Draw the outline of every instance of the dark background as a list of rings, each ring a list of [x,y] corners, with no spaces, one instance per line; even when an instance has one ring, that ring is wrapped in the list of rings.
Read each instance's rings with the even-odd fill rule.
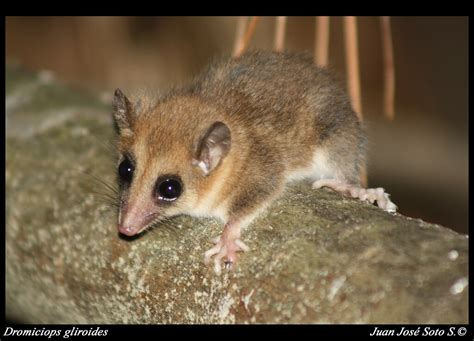
[[[396,119],[391,122],[383,117],[383,70],[379,17],[359,17],[358,21],[363,114],[369,129],[370,150],[369,155],[369,185],[386,187],[402,214],[447,226],[463,233],[468,233],[468,17],[391,17],[392,25],[396,78]],[[6,17],[6,51],[7,63],[16,63],[32,70],[51,70],[59,81],[95,92],[108,101],[114,88],[120,87],[127,93],[150,85],[162,89],[185,81],[194,75],[215,56],[232,53],[237,23],[237,17]],[[291,51],[314,51],[315,17],[288,17],[285,47]],[[341,17],[331,17],[330,53],[329,60],[331,66],[344,77],[345,71],[344,40]],[[250,44],[251,48],[272,49],[275,17],[262,17],[259,22]]]

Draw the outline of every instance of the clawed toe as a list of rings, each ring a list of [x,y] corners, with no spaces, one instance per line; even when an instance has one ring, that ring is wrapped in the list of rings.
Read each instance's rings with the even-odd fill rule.
[[[204,257],[204,262],[207,266],[210,263],[211,257],[217,254],[218,254],[221,249],[222,248],[218,245],[217,245],[205,252]]]
[[[344,183],[344,182],[339,180],[333,179],[320,179],[313,183],[312,187],[316,189],[326,186],[332,188],[332,189],[345,195],[349,195],[362,201],[367,201],[372,204],[377,203],[378,207],[386,211],[391,213],[396,212],[397,206],[389,199],[389,194],[385,192],[384,188],[362,188],[356,185]]]
[[[217,258],[217,256],[214,260],[214,272],[218,275],[222,274],[221,273],[221,269],[222,269],[221,265],[220,258]]]
[[[251,249],[248,246],[239,239],[235,240],[235,245],[238,246],[239,250],[240,251],[247,252]]]
[[[211,261],[212,256],[213,258],[214,266],[214,270],[216,274],[220,274],[222,270],[222,259],[224,264],[224,269],[231,270],[237,261],[238,256],[237,253],[241,251],[246,252],[250,250],[248,246],[239,239],[231,240],[219,238],[219,240],[216,240],[216,245],[212,248],[205,252],[204,257],[204,261],[207,266]]]
[[[211,242],[215,244],[219,243],[219,242],[221,238],[221,236],[217,236],[213,238],[212,237]]]
[[[228,260],[224,262],[224,265],[225,269],[230,270],[232,269],[233,263],[233,262]]]

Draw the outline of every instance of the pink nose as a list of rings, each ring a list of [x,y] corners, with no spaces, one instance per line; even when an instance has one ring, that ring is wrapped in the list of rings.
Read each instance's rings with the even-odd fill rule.
[[[145,213],[141,210],[128,210],[123,213],[119,222],[118,227],[119,232],[125,235],[129,236],[133,236],[140,233],[148,227],[158,215],[157,212]]]
[[[137,234],[138,231],[139,230],[130,226],[119,225],[118,229],[120,233],[129,236],[133,236]]]
[[[138,198],[140,199],[131,200],[124,205],[121,212],[119,219],[118,226],[118,231],[123,234],[127,236],[133,236],[140,233],[145,230],[148,225],[152,223],[154,219],[158,216],[157,208],[155,207],[155,203],[151,200],[146,200]]]

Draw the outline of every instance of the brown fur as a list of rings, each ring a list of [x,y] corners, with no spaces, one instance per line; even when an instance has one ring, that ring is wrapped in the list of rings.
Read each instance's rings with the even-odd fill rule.
[[[121,132],[119,142],[120,155],[128,154],[135,160],[136,166],[133,180],[129,188],[123,189],[122,206],[128,210],[141,205],[147,207],[141,214],[156,210],[161,218],[178,214],[187,214],[216,216],[226,221],[242,219],[253,214],[269,204],[283,192],[289,172],[309,167],[317,150],[325,150],[333,176],[350,183],[358,184],[359,171],[364,161],[364,133],[343,89],[326,70],[315,67],[310,56],[284,53],[262,52],[252,52],[244,55],[237,59],[225,59],[214,63],[189,85],[172,91],[167,95],[157,100],[155,105],[142,106],[140,111],[136,106],[126,114],[114,114],[117,124]],[[223,122],[231,131],[231,146],[229,152],[209,175],[205,176],[200,169],[193,164],[203,134],[214,122]],[[159,204],[154,200],[153,191],[156,179],[162,174],[177,174],[183,179],[184,192],[174,203]],[[201,214],[194,209],[210,201]],[[214,191],[216,196],[211,201],[207,195]],[[124,131],[128,125],[132,133]]]

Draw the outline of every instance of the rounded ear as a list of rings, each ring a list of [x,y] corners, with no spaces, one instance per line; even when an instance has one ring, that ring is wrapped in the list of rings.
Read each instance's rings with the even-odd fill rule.
[[[132,135],[132,120],[133,116],[132,110],[132,106],[128,98],[124,95],[120,89],[116,89],[112,105],[113,105],[113,118],[120,135]]]
[[[201,136],[197,144],[197,149],[195,153],[195,159],[193,159],[193,164],[198,166],[207,177],[219,164],[224,157],[228,154],[231,146],[231,132],[227,125],[222,122],[214,122]]]

